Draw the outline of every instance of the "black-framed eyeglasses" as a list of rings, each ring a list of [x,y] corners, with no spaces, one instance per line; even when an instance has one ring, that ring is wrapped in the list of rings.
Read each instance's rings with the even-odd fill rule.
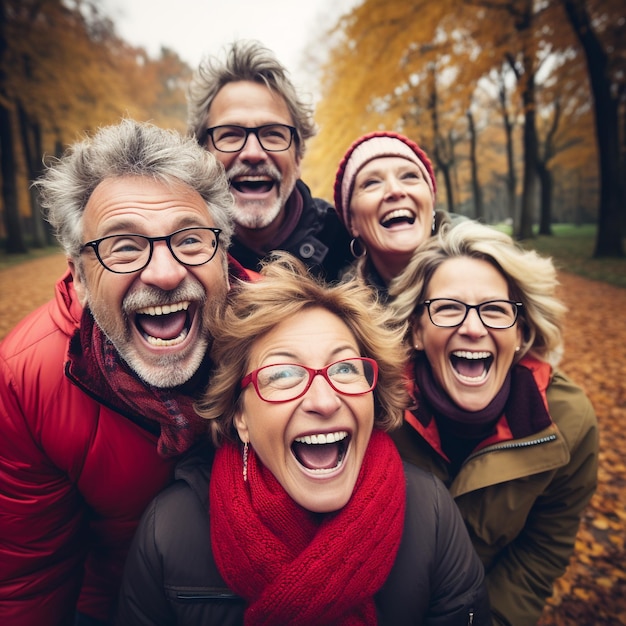
[[[376,387],[378,376],[378,366],[375,360],[364,357],[338,360],[321,369],[314,369],[299,364],[289,363],[273,364],[261,367],[247,374],[242,380],[240,385],[242,390],[252,383],[259,398],[269,403],[279,403],[294,400],[303,396],[309,389],[315,376],[320,375],[324,377],[333,390],[341,394],[351,396],[363,395],[371,391]]]
[[[470,310],[475,309],[481,321],[485,327],[493,329],[506,329],[512,327],[518,318],[519,310],[524,303],[501,299],[486,301],[475,305],[471,305],[455,299],[443,298],[436,298],[420,303],[427,308],[430,320],[435,326],[446,328],[452,328],[460,326],[465,320]]]
[[[296,134],[296,128],[285,124],[268,124],[256,127],[247,127],[236,125],[224,125],[212,127],[206,130],[207,135],[211,137],[214,146],[218,151],[228,153],[238,152],[244,148],[250,134],[254,134],[265,152],[279,152],[288,150],[291,146],[293,139]]]
[[[158,241],[165,241],[173,257],[180,263],[187,266],[198,266],[208,263],[215,255],[218,248],[221,229],[206,227],[190,227],[178,230],[166,236],[152,237],[136,234],[122,234],[112,235],[85,243],[80,249],[81,254],[86,248],[92,248],[102,266],[113,273],[126,274],[143,270],[150,262],[153,252],[154,243]]]

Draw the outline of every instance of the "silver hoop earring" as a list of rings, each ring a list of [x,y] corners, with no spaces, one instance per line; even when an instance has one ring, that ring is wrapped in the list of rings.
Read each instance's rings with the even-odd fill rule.
[[[246,442],[244,442],[243,455],[243,478],[244,482],[247,482],[248,476],[248,458],[249,444],[246,440]]]
[[[367,255],[367,251],[363,243],[356,237],[351,240],[349,245],[351,253],[355,259],[359,259]],[[360,251],[357,250],[357,246],[360,247]]]

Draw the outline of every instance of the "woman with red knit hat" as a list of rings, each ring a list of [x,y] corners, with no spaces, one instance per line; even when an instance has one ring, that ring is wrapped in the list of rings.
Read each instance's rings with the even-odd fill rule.
[[[385,295],[388,283],[403,270],[416,248],[436,231],[442,222],[449,221],[447,213],[435,211],[436,193],[436,180],[432,165],[427,155],[415,142],[400,134],[390,131],[377,131],[363,135],[352,144],[344,156],[337,171],[334,189],[335,208],[345,227],[352,234],[351,251],[357,260],[355,271],[381,293]]]
[[[262,279],[232,288],[224,315],[212,328],[215,336],[211,356],[218,367],[197,410],[207,421],[217,448],[197,449],[177,467],[175,482],[149,505],[137,532],[126,563],[117,623],[122,626],[328,626],[485,626],[491,622],[483,569],[455,504],[443,484],[431,474],[402,461],[388,432],[401,424],[408,397],[404,375],[403,329],[391,328],[391,309],[375,303],[371,290],[358,279],[326,287],[311,277],[302,263],[285,253],[262,269]]]

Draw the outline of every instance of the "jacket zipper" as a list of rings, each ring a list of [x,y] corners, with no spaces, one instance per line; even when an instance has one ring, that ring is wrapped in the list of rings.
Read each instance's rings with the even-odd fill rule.
[[[214,592],[199,592],[195,593],[191,592],[177,592],[176,596],[178,600],[186,601],[189,600],[231,600],[242,601],[241,597],[229,591],[216,591]]]
[[[472,454],[467,458],[466,462],[474,458],[493,451],[514,449],[517,448],[524,448],[539,445],[557,440],[556,434],[551,434],[531,441],[500,443],[502,444],[494,444]]]

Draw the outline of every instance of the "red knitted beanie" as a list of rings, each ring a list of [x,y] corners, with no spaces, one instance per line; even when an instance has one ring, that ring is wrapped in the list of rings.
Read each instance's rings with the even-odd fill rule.
[[[350,146],[340,163],[336,175],[334,187],[334,203],[335,209],[344,225],[349,229],[349,206],[356,176],[360,169],[368,162],[378,157],[396,156],[408,159],[413,162],[420,168],[429,187],[434,201],[436,196],[436,181],[434,171],[430,160],[426,154],[415,142],[400,134],[390,131],[375,131],[366,134],[359,138]]]

